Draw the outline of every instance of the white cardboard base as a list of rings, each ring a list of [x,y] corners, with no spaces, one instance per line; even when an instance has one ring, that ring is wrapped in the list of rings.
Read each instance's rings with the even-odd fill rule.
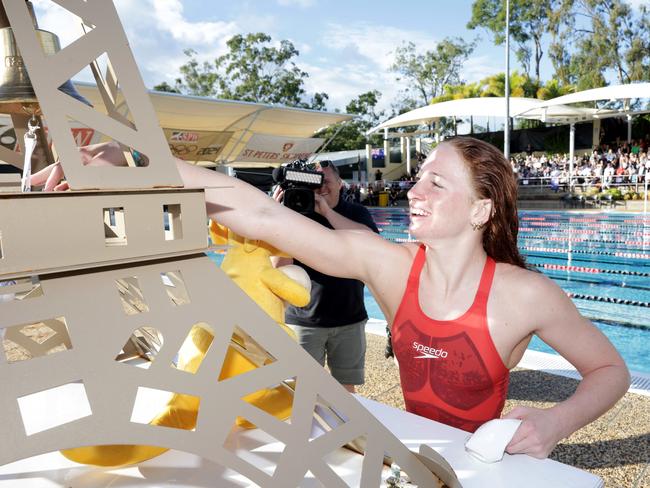
[[[69,461],[57,452],[33,457],[0,467],[0,488],[95,488],[106,487],[117,488],[170,487],[187,488],[210,487],[245,487],[254,486],[248,479],[235,472],[191,454],[175,451],[171,451],[139,465],[118,469],[107,469],[82,466]],[[568,487],[600,488],[604,485],[600,478],[584,471],[550,460],[540,460],[524,455],[505,455],[503,461],[493,464],[484,464],[467,454],[463,447],[469,433],[357,396],[358,400],[369,410],[411,450],[418,451],[420,443],[426,443],[446,458],[454,469],[465,488],[501,487],[525,487],[529,488]],[[229,448],[245,459],[271,475],[283,446],[259,430],[236,430],[229,440]],[[331,454],[327,461],[349,486],[359,486],[362,457],[345,449],[339,449]],[[300,487],[313,488],[323,486],[308,473]],[[389,472],[385,469],[384,479]]]

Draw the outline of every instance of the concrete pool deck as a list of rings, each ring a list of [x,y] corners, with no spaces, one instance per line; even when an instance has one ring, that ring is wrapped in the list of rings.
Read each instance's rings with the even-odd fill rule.
[[[549,457],[555,460],[585,470],[603,478],[606,487],[650,488],[650,396],[637,394],[630,391],[607,413],[591,424],[581,429],[559,443]],[[521,367],[522,363],[530,367],[535,365],[521,362],[511,373],[509,390],[504,413],[516,406],[520,405],[543,408],[548,408],[570,396],[578,384],[577,379],[557,374],[563,367],[550,374],[554,362],[538,370]],[[384,358],[385,337],[375,333],[367,333],[366,384],[358,389],[359,394],[397,408],[404,408],[397,369],[393,361]]]

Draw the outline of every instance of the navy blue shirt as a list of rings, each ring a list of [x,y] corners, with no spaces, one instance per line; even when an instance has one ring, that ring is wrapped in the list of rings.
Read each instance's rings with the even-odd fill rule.
[[[364,303],[364,283],[357,280],[334,277],[321,273],[296,260],[295,264],[303,267],[311,279],[312,285],[310,303],[305,307],[300,308],[288,306],[285,313],[285,323],[311,327],[334,327],[348,325],[359,322],[368,318]],[[339,199],[339,203],[334,207],[334,211],[351,220],[364,225],[375,232],[379,232],[368,210],[362,205]],[[333,228],[324,216],[316,213],[308,216],[313,220],[331,229]],[[339,266],[345,266],[346,262],[341,262]]]

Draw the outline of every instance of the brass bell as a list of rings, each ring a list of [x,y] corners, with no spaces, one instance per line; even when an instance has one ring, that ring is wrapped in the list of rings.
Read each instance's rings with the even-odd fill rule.
[[[0,113],[10,114],[19,145],[21,136],[24,132],[29,120],[34,120],[36,125],[43,127],[42,115],[38,101],[25,66],[4,8],[0,1],[0,56],[4,56],[4,63],[0,63]],[[37,171],[53,162],[54,158],[44,130],[38,130],[36,135],[38,142],[31,159],[31,171]],[[60,44],[57,36],[50,32],[39,29],[36,19],[32,3],[26,0],[32,21],[44,53],[48,56],[60,51]],[[86,99],[79,94],[70,80],[58,88],[63,92],[86,104],[91,105]],[[15,152],[6,148],[0,148],[1,157],[10,161],[14,160]],[[0,160],[0,172],[11,171],[16,171],[16,168],[9,168]],[[20,168],[23,165],[15,161],[10,163]]]
[[[0,67],[0,113],[32,114],[39,113],[38,102],[21,55],[17,47],[15,38],[11,27],[8,27],[8,21],[4,10],[0,5],[0,55],[5,61]],[[60,44],[57,36],[50,32],[38,29],[33,9],[31,2],[27,2],[42,49],[47,56],[60,51]],[[88,101],[78,93],[72,82],[69,80],[58,88],[65,93],[90,106]]]

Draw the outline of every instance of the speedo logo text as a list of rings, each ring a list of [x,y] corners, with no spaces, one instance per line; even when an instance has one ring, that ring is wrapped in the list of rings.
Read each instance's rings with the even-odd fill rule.
[[[448,355],[447,351],[443,350],[442,348],[436,349],[424,345],[414,341],[413,344],[413,348],[422,355],[416,356],[413,358],[418,359],[423,358],[427,359],[431,359],[446,358]]]

